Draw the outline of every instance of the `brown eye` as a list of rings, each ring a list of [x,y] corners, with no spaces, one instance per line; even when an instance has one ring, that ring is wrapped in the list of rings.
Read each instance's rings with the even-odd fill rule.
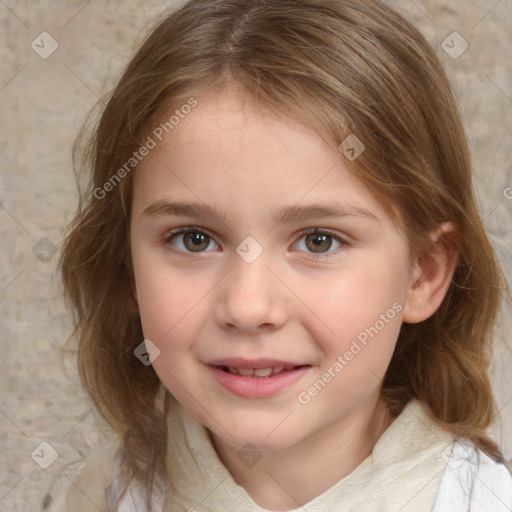
[[[189,232],[184,235],[184,243],[187,249],[193,252],[198,252],[202,251],[208,247],[210,240],[208,236],[202,233],[196,232]]]
[[[309,254],[312,257],[326,257],[336,252],[336,249],[343,248],[346,244],[344,240],[335,234],[328,231],[324,228],[310,228],[302,232],[302,235],[294,246],[295,250]]]
[[[332,236],[327,234],[321,233],[317,233],[315,234],[310,234],[306,236],[305,241],[306,246],[310,251],[318,253],[325,252],[331,248],[332,244]]]
[[[210,248],[213,243],[213,248],[219,248],[218,246],[210,236],[204,232],[198,229],[187,229],[169,234],[166,238],[166,243],[180,250],[182,252],[189,253],[210,252],[206,250]]]

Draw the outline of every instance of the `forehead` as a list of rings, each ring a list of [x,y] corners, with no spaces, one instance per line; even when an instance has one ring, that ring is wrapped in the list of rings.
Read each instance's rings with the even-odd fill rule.
[[[213,202],[224,211],[235,209],[241,215],[256,214],[255,209],[264,209],[274,216],[277,206],[301,205],[315,203],[331,203],[335,200],[348,208],[365,210],[380,218],[383,213],[370,193],[349,167],[347,161],[334,145],[330,146],[312,129],[300,121],[275,114],[258,106],[248,98],[227,91],[198,98],[198,105],[167,133],[136,170],[134,197],[144,203],[168,200],[184,200],[207,203]]]
[[[198,101],[198,106],[181,120],[170,133],[164,135],[164,139],[160,145],[161,150],[167,147],[177,155],[185,155],[190,159],[201,156],[207,151],[210,159],[220,158],[226,161],[236,159],[247,164],[249,157],[257,153],[261,158],[271,155],[277,164],[285,160],[291,161],[306,158],[319,159],[326,150],[326,146],[315,132],[303,122],[271,111],[254,101],[248,95],[233,89],[227,89],[221,92],[212,92],[201,97]]]

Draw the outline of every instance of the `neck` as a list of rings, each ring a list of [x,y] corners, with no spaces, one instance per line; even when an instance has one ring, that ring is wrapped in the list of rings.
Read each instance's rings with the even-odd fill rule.
[[[237,455],[239,448],[230,445],[211,432],[213,443],[220,459],[231,474],[236,483],[244,487],[255,503],[263,508],[278,511],[290,510],[301,507],[320,495],[340,480],[355,470],[371,453],[377,441],[393,420],[385,404],[377,399],[373,399],[371,403],[366,403],[347,417],[321,431],[291,446],[278,450],[268,450],[263,452],[263,456],[253,467],[247,467],[242,463]]]

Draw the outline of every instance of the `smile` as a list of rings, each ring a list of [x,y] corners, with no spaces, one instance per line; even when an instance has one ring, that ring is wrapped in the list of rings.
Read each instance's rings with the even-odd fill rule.
[[[267,359],[249,360],[237,358],[212,361],[207,364],[215,379],[223,388],[233,394],[247,398],[266,398],[275,395],[291,386],[303,377],[313,366],[284,361]]]
[[[228,372],[235,375],[240,375],[248,377],[268,378],[281,373],[291,371],[299,367],[290,365],[285,366],[278,366],[263,368],[239,368],[231,366],[219,366],[223,371]]]

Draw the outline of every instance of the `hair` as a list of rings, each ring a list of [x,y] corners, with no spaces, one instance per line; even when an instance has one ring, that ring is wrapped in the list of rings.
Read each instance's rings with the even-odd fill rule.
[[[121,435],[129,480],[137,479],[150,492],[157,471],[165,474],[164,457],[167,435],[165,418],[170,406],[168,392],[162,406],[157,405],[161,384],[152,367],[140,364],[133,352],[143,339],[140,318],[132,299],[129,230],[133,172],[129,172],[105,194],[97,193],[143,144],[150,133],[172,109],[209,91],[220,92],[232,87],[271,112],[309,124],[323,138],[336,147],[352,133],[365,143],[365,150],[349,167],[367,186],[392,219],[400,223],[408,239],[413,259],[428,249],[429,234],[447,220],[457,225],[457,236],[449,241],[457,245],[459,258],[450,287],[440,308],[429,319],[417,324],[403,324],[393,356],[382,385],[381,395],[395,416],[412,397],[423,402],[436,422],[455,436],[464,436],[497,461],[503,461],[499,448],[486,434],[496,410],[488,374],[493,328],[499,308],[500,289],[506,286],[493,250],[484,231],[474,196],[467,139],[450,85],[434,51],[416,28],[379,0],[192,0],[165,18],[150,34],[126,69],[110,97],[93,134],[83,151],[79,137],[77,144],[90,179],[82,190],[78,214],[70,226],[61,259],[65,292],[75,314],[75,332],[79,341],[79,370],[84,386],[107,421]]]

